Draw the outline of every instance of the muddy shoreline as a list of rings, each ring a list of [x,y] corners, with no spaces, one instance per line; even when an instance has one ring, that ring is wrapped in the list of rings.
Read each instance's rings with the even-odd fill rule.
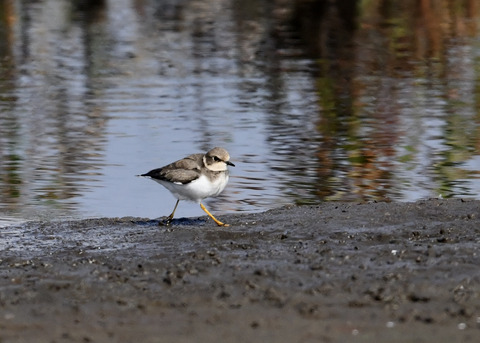
[[[346,341],[365,342],[480,342],[480,201],[450,200],[429,200],[412,203],[327,203],[316,206],[287,207],[256,214],[218,216],[232,225],[221,229],[207,218],[177,219],[170,227],[160,226],[156,220],[128,217],[55,222],[36,222],[0,229],[1,256],[0,261],[0,342],[193,342],[342,342]]]

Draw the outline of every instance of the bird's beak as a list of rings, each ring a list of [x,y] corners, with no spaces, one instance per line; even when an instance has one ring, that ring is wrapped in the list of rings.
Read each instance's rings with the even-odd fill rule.
[[[225,161],[226,164],[230,166],[235,167],[235,163],[234,165],[233,163],[229,161]]]

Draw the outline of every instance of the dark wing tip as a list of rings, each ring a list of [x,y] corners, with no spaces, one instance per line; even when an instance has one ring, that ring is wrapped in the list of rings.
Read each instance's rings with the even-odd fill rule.
[[[156,168],[158,169],[154,169],[146,173],[138,175],[144,177],[148,177],[160,179],[162,178],[161,173],[162,175],[162,168]]]

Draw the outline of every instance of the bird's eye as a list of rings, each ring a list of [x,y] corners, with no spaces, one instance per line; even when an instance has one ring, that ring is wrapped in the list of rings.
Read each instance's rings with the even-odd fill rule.
[[[220,160],[217,156],[215,156],[213,157],[214,161],[219,162],[221,162],[221,158]]]

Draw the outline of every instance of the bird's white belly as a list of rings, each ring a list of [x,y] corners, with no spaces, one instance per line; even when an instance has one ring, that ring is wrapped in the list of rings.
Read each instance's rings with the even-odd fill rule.
[[[228,182],[228,175],[224,174],[213,181],[210,181],[206,176],[202,175],[197,179],[187,184],[175,183],[168,182],[159,180],[157,181],[169,190],[177,199],[182,200],[188,200],[193,201],[199,203],[203,199],[209,197],[213,197],[219,195],[223,191],[225,187]]]

